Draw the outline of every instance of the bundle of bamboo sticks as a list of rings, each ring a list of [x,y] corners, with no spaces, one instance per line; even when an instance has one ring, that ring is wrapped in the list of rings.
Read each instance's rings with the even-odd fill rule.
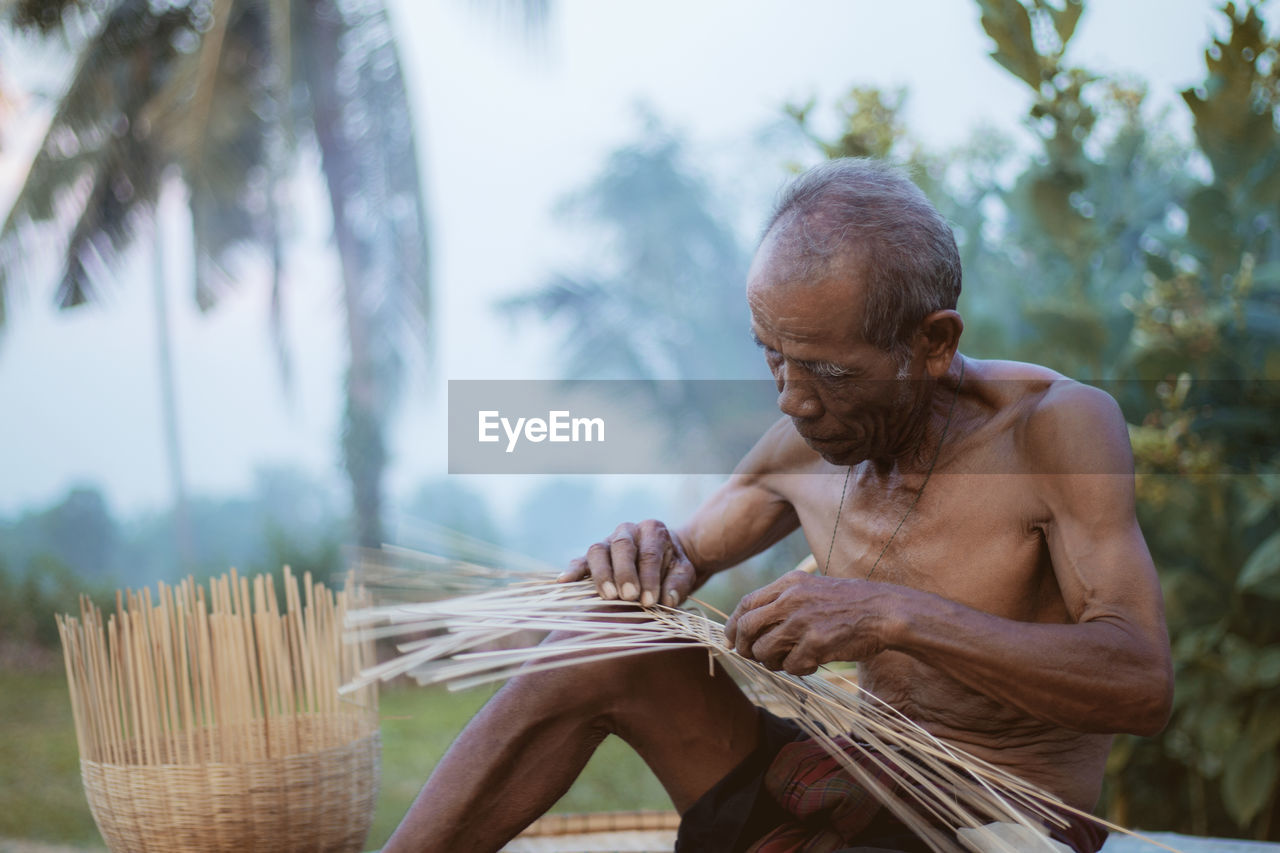
[[[331,592],[305,574],[301,593],[292,572],[285,567],[283,613],[271,576],[242,577],[234,570],[210,581],[208,591],[189,577],[174,587],[161,583],[154,599],[150,590],[118,592],[116,612],[106,617],[86,598],[81,599],[81,617],[58,616],[80,754],[83,760],[121,765],[239,763],[274,758],[336,746],[377,730],[376,690],[368,689],[340,698],[338,686],[372,663],[372,644],[342,643],[343,624],[352,591]],[[306,725],[306,719],[326,719],[326,725]]]
[[[726,647],[722,623],[697,611],[622,601],[601,601],[591,582],[557,583],[516,572],[508,585],[454,598],[411,603],[407,594],[414,584],[412,570],[388,570],[387,561],[371,560],[358,569],[361,583],[371,585],[376,599],[383,583],[394,590],[387,603],[351,611],[347,619],[349,642],[401,637],[398,656],[368,668],[342,688],[355,693],[378,681],[408,674],[424,684],[443,683],[456,690],[547,669],[690,646],[702,648],[754,694],[767,695],[896,816],[939,852],[978,848],[986,851],[1057,850],[1043,827],[1062,824],[1065,813],[1089,818],[1125,834],[1134,834],[1066,805],[1058,798],[1004,770],[940,740],[865,689],[847,678],[838,686],[819,675],[803,677],[772,671]],[[447,565],[456,564],[464,577],[476,574],[467,562],[417,555],[417,564],[433,564],[434,576],[417,576],[427,599],[450,587]],[[536,645],[511,646],[509,640],[530,631],[559,633]],[[1011,823],[1022,833],[1016,847],[986,826]],[[873,765],[900,783],[892,790],[867,769]],[[850,744],[860,751],[859,761],[849,755]],[[1146,837],[1152,845],[1172,849]]]

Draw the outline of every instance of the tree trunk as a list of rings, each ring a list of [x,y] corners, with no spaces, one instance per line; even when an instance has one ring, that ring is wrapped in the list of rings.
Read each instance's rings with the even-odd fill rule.
[[[163,192],[162,188],[156,209],[153,256],[153,290],[155,310],[158,370],[165,445],[169,472],[175,542],[179,563],[179,575],[191,570],[195,564],[193,541],[187,500],[177,407],[170,334],[170,321],[167,300],[167,286],[163,247],[164,239],[161,211]]]
[[[344,132],[342,103],[334,70],[340,67],[341,52],[339,42],[345,29],[340,12],[333,3],[320,2],[305,16],[312,29],[310,43],[316,73],[308,74],[314,125],[331,203],[334,234],[341,262],[349,351],[342,443],[344,466],[351,481],[357,543],[363,547],[378,547],[384,541],[381,524],[382,484],[386,463],[383,417],[387,403],[371,348],[371,314],[374,309],[366,295],[371,288],[365,278],[370,274],[361,262],[365,249],[347,217],[358,172],[357,152]]]

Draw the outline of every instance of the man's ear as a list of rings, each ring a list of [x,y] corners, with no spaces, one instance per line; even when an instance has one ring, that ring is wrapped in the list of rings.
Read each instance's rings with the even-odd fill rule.
[[[927,372],[936,379],[946,374],[957,348],[964,326],[960,313],[952,309],[943,309],[927,315],[920,323],[917,334],[918,345],[922,346]]]

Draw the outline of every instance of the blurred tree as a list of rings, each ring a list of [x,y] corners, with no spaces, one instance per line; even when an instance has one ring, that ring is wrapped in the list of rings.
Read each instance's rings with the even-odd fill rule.
[[[279,328],[283,277],[282,210],[285,178],[307,142],[317,150],[328,192],[334,236],[340,258],[349,351],[342,450],[353,493],[357,538],[366,545],[380,542],[381,483],[386,463],[384,426],[400,385],[403,346],[425,337],[428,308],[426,224],[409,106],[386,8],[381,2],[357,4],[279,0],[196,0],[158,5],[141,0],[13,0],[3,8],[14,28],[67,37],[78,62],[22,190],[0,231],[0,324],[13,272],[48,254],[40,246],[55,245],[64,262],[55,302],[65,309],[95,299],[107,273],[151,222],[165,181],[180,180],[188,194],[196,250],[195,303],[209,310],[231,281],[235,254],[249,247],[268,257],[272,266],[271,323],[284,375],[289,372]],[[170,436],[177,435],[170,385],[165,391]]]
[[[31,659],[35,661],[41,658],[22,654],[31,648],[56,649],[60,642],[54,617],[55,613],[78,613],[81,595],[87,595],[101,608],[113,602],[111,591],[100,581],[88,581],[55,555],[42,553],[31,560],[21,572],[11,571],[5,561],[0,560],[0,655],[7,665],[15,660]]]
[[[504,301],[499,308],[513,317],[533,313],[557,324],[562,333],[562,368],[569,379],[640,379],[655,411],[677,413],[666,421],[678,434],[678,440],[716,458],[739,442],[726,434],[735,422],[734,413],[752,408],[751,390],[734,383],[697,382],[688,380],[764,379],[768,375],[749,335],[750,323],[743,291],[749,256],[732,230],[714,210],[711,191],[684,161],[684,141],[646,112],[641,138],[612,152],[599,175],[585,189],[561,201],[560,215],[593,227],[602,237],[596,244],[603,248],[595,270],[557,274],[530,292]],[[731,468],[737,456],[723,460]]]
[[[84,577],[105,577],[115,563],[115,551],[118,546],[119,534],[115,523],[100,492],[90,488],[74,488],[61,503],[41,514],[39,522],[44,537],[51,545],[52,554],[70,569]]]
[[[23,569],[39,556],[50,557],[85,579],[94,580],[108,578],[114,573],[121,554],[123,535],[99,490],[91,486],[78,486],[71,489],[64,498],[48,507],[28,513],[14,523],[0,523],[0,553],[15,570]]]
[[[1040,146],[1030,167],[1020,172],[1007,192],[999,193],[1005,220],[1001,229],[1002,242],[1010,247],[1009,263],[1019,297],[1015,304],[1024,321],[1020,333],[1010,343],[1019,354],[1077,377],[1104,380],[1114,377],[1133,321],[1122,297],[1141,290],[1142,242],[1161,238],[1168,230],[1164,219],[1190,189],[1189,151],[1142,114],[1146,88],[1108,79],[1067,63],[1065,56],[1084,6],[1080,0],[1026,0],[978,0],[982,24],[997,46],[991,56],[1030,88],[1034,97],[1027,124]]]

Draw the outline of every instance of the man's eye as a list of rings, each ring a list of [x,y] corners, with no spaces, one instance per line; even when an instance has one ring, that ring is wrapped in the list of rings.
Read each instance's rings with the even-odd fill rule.
[[[852,371],[846,368],[833,364],[825,362],[819,362],[815,363],[806,363],[801,365],[816,378],[827,380],[837,380],[845,378],[851,375]]]

